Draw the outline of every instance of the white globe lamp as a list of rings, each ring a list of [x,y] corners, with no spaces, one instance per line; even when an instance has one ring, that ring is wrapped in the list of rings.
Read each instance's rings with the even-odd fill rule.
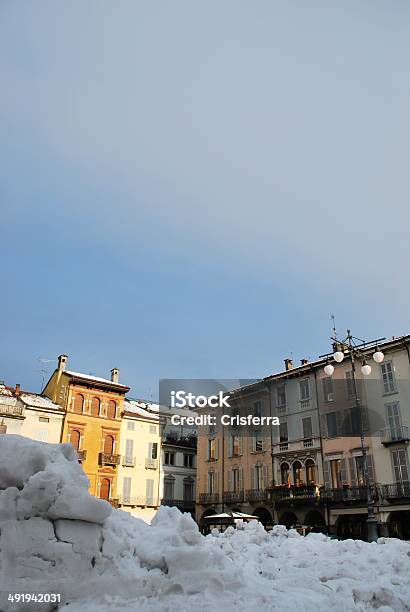
[[[343,361],[344,357],[344,355],[342,351],[336,351],[333,355],[334,360],[338,363],[340,363]]]
[[[383,352],[378,349],[377,349],[375,353],[373,355],[373,360],[377,363],[379,364],[383,362],[384,358],[384,356]]]
[[[366,376],[370,375],[371,371],[371,366],[365,363],[365,364],[362,365],[361,370],[362,374],[365,376]]]
[[[329,377],[333,375],[334,371],[334,366],[331,364],[327,364],[324,368],[325,375]]]

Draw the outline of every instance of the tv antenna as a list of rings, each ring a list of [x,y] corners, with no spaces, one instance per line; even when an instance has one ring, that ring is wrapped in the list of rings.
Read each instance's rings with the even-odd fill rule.
[[[43,390],[46,375],[50,373],[50,369],[46,368],[46,364],[52,363],[57,361],[54,359],[50,359],[39,357],[38,360],[42,365],[40,371],[42,374],[42,382],[40,392]]]

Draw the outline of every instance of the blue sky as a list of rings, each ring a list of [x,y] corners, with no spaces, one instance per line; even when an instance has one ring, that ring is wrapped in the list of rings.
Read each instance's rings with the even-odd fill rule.
[[[128,1],[15,2],[3,0],[0,7],[0,181],[2,273],[0,379],[39,391],[42,377],[40,358],[54,359],[65,351],[72,369],[104,375],[115,365],[135,396],[157,397],[158,378],[255,378],[280,369],[286,356],[313,358],[328,349],[332,311],[341,332],[349,327],[360,337],[392,336],[410,332],[409,243],[410,71],[410,6],[407,1],[318,2],[226,1],[157,3]]]

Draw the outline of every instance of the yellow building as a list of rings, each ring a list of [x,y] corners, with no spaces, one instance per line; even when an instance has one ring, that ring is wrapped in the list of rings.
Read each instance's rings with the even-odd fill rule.
[[[111,380],[66,370],[67,356],[62,354],[58,359],[58,366],[43,390],[43,394],[65,409],[65,415],[61,438],[62,442],[70,442],[76,448],[79,458],[90,481],[90,494],[109,500],[114,504],[117,504],[117,477],[120,460],[120,443],[121,415],[123,411],[125,395],[130,388],[118,382],[118,369],[111,369]]]
[[[159,415],[144,409],[142,402],[125,400],[123,416],[121,424],[120,446],[121,460],[118,470],[118,488],[119,504],[122,509],[148,522],[152,519],[161,502],[160,497],[160,458],[161,436]]]

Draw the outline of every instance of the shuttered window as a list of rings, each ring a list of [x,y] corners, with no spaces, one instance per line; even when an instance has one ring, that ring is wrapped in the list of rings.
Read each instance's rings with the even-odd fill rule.
[[[132,463],[134,454],[134,440],[132,439],[126,439],[125,459],[127,463]]]
[[[84,401],[84,397],[82,394],[78,394],[75,396],[74,403],[74,412],[78,414],[82,413],[83,411]]]
[[[396,391],[396,383],[394,374],[393,365],[391,361],[381,364],[381,370],[383,387],[384,393],[392,393]]]
[[[131,481],[132,481],[131,477],[124,477],[123,482],[123,502],[128,504],[131,500]]]
[[[146,482],[146,501],[147,505],[153,505],[154,485],[154,480],[152,479],[147,479]]]

